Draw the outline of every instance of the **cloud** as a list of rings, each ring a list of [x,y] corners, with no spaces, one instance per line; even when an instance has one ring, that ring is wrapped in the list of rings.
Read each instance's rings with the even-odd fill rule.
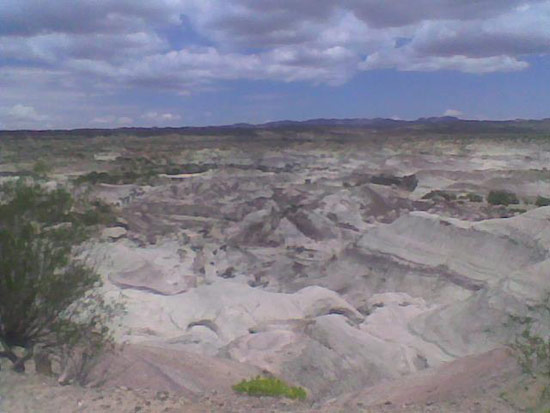
[[[10,107],[4,108],[0,108],[0,123],[2,123],[4,128],[10,129],[25,128],[25,127],[42,128],[49,127],[48,121],[51,120],[49,116],[38,112],[33,106],[18,103]]]
[[[486,57],[469,57],[464,55],[442,56],[424,56],[420,55],[413,49],[407,49],[403,50],[394,50],[381,52],[377,52],[369,56],[359,67],[364,70],[394,68],[404,71],[424,71],[426,72],[444,70],[452,70],[467,73],[480,74],[498,72],[511,72],[525,69],[530,66],[528,63],[506,55]]]
[[[199,29],[214,36],[215,39],[236,44],[262,48],[286,45],[299,44],[313,39],[332,17],[337,8],[337,3],[331,0],[300,1],[286,0],[273,1],[267,0],[242,0],[231,2],[212,1],[203,3],[197,0],[192,8],[192,13]]]
[[[530,55],[550,54],[550,27],[547,23],[550,19],[550,2],[544,1],[507,9],[499,9],[497,14],[487,19],[443,20],[432,20],[423,22],[416,27],[406,43],[402,47],[383,48],[368,56],[360,66],[364,70],[384,68],[396,68],[400,70],[432,71],[437,70],[455,70],[468,73],[481,73],[516,71],[526,69],[530,65],[523,59]]]
[[[241,79],[260,80],[264,79],[288,82],[299,81],[310,81],[316,83],[342,84],[352,75],[359,60],[351,50],[337,46],[324,49],[311,49],[304,47],[283,47],[257,54],[231,53],[222,53],[214,47],[198,47],[147,56],[138,60],[132,60],[120,65],[86,59],[73,60],[70,65],[73,70],[105,79],[113,79],[120,83],[146,87],[154,87],[181,91],[185,94],[189,93],[188,89],[198,89],[217,80],[234,80]]]
[[[460,110],[452,109],[447,109],[443,114],[443,116],[458,117],[460,117],[464,115]]]
[[[130,125],[135,121],[130,117],[123,116],[116,119],[116,122],[117,124],[126,126]]]
[[[422,71],[453,70],[474,73],[523,70],[528,66],[522,58],[530,54],[550,53],[550,28],[545,22],[550,21],[550,1],[485,0],[474,2],[458,2],[454,0],[420,0],[413,2],[366,0],[344,0],[338,3],[328,0],[281,1],[261,0],[238,0],[231,2],[216,0],[160,0],[148,2],[136,2],[128,0],[83,0],[75,7],[67,0],[58,0],[46,9],[39,0],[6,0],[0,12],[0,58],[18,65],[45,66],[77,78],[92,75],[102,82],[184,90],[222,80],[245,79],[266,79],[286,82],[303,81],[336,85],[344,83],[360,70],[387,68]],[[197,36],[211,44],[192,44],[174,48],[165,30],[181,30],[184,22]],[[400,39],[407,39],[405,47],[399,47]]]
[[[151,122],[157,122],[163,124],[168,124],[174,122],[180,121],[182,118],[180,115],[167,112],[163,113],[153,111],[145,114],[141,117],[144,119]]]
[[[90,122],[96,127],[111,127],[128,126],[133,125],[134,121],[133,117],[125,116],[121,116],[119,117],[111,115],[101,116],[93,118]]]
[[[79,0],[77,5],[73,0],[60,0],[50,1],[47,5],[41,0],[3,0],[0,12],[0,35],[16,35],[31,36],[52,33],[66,33],[78,35],[83,35],[93,33],[110,33],[119,34],[138,29],[150,24],[159,24],[176,23],[179,19],[179,1],[165,0],[146,1],[142,2],[130,0]]]
[[[35,64],[55,65],[60,68],[74,60],[108,61],[117,64],[121,64],[130,59],[161,52],[168,49],[166,42],[155,33],[137,32],[124,34],[92,34],[85,36],[75,36],[64,33],[56,33],[42,34],[30,37],[20,36],[8,36],[0,37],[0,55],[5,59],[10,59],[16,61],[31,61]]]
[[[98,124],[109,125],[114,123],[116,118],[113,116],[105,116],[103,117],[96,117],[91,120],[91,123]]]
[[[440,21],[484,19],[496,16],[517,6],[518,0],[491,0],[469,1],[443,0],[415,0],[414,2],[398,1],[360,0],[352,0],[347,2],[356,15],[371,26],[380,28],[391,27],[401,27],[425,21],[442,20]]]
[[[24,120],[39,121],[47,119],[47,116],[41,115],[38,114],[34,107],[30,106],[26,106],[21,104],[17,104],[10,108],[7,112],[7,116],[17,120]]]

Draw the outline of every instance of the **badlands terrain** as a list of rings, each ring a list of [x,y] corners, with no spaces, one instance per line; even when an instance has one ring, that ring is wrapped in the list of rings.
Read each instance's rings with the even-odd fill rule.
[[[0,412],[154,411],[483,411],[510,412],[541,408],[544,386],[540,379],[524,376],[508,346],[525,327],[512,321],[529,315],[542,335],[550,325],[538,309],[550,290],[550,206],[541,206],[541,197],[550,198],[550,122],[466,122],[446,118],[412,122],[311,122],[217,128],[99,131],[3,132],[0,138],[0,176],[3,181],[30,174],[40,160],[49,185],[61,184],[111,206],[114,218],[87,247],[87,254],[105,280],[103,294],[125,303],[127,312],[115,326],[117,342],[126,343],[122,351],[106,356],[92,372],[88,387],[59,386],[55,378],[16,374],[5,368],[0,372]],[[309,398],[302,402],[234,395],[231,385],[260,374],[272,374],[307,390]],[[506,206],[486,202],[490,191],[505,190],[514,194],[519,202]]]

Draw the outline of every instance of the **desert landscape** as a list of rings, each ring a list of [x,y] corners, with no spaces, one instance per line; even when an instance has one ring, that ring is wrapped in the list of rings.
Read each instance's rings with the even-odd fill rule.
[[[295,412],[339,413],[494,412],[550,413],[550,6],[550,0],[147,0],[0,0],[0,413],[256,413]]]
[[[24,375],[10,371],[8,361],[0,358],[0,412],[177,411],[313,411],[322,412],[465,411],[485,412],[544,411],[548,406],[546,375],[525,374],[513,345],[529,323],[532,333],[543,337],[550,332],[547,303],[550,268],[550,121],[466,121],[444,116],[415,121],[369,120],[322,120],[222,127],[51,131],[0,131],[0,179],[5,182],[33,176],[48,187],[61,186],[109,208],[111,220],[95,227],[94,237],[86,243],[84,253],[102,278],[101,296],[124,303],[125,311],[111,324],[119,350],[105,353],[94,365],[83,387],[76,384],[70,368],[54,365],[53,378],[35,374],[31,361]],[[260,375],[276,376],[307,391],[305,401],[237,395],[231,386]]]

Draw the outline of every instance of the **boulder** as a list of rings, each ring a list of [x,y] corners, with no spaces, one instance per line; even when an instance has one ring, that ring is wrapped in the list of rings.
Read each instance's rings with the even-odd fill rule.
[[[108,240],[115,241],[124,237],[127,235],[127,229],[121,226],[116,226],[118,227],[112,227],[106,228],[102,231],[101,236],[102,239]]]

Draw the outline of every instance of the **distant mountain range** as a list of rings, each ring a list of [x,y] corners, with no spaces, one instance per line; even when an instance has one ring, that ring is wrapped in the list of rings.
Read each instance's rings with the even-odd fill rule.
[[[255,131],[268,130],[287,130],[297,131],[310,129],[314,130],[329,129],[358,129],[378,132],[382,131],[438,133],[489,133],[493,132],[512,133],[550,133],[550,118],[538,120],[525,120],[521,119],[496,121],[492,120],[465,120],[450,116],[421,118],[414,120],[401,120],[382,118],[327,119],[323,118],[300,121],[284,120],[258,124],[240,123],[227,125],[192,127],[127,127],[111,129],[98,129],[86,128],[67,130],[20,130],[14,131],[0,130],[0,137],[26,137],[43,136],[68,137],[73,135],[86,136],[104,136],[121,135],[154,136],[173,134],[194,135],[203,135],[207,134],[220,135],[235,134],[238,130],[240,135],[253,135]]]
[[[449,122],[460,121],[460,119],[455,117],[435,117],[433,118],[421,118],[415,121],[406,121],[394,119],[382,118],[368,118],[332,119],[321,118],[302,121],[297,121],[287,120],[270,122],[256,125],[250,124],[244,124],[230,125],[233,126],[250,127],[273,128],[304,125],[305,126],[375,126],[373,127],[398,126],[407,123],[444,122]]]
[[[466,120],[451,116],[444,116],[440,117],[425,117],[414,120],[406,120],[383,118],[371,118],[331,119],[321,118],[302,121],[297,121],[287,120],[270,122],[262,124],[252,124],[242,123],[228,126],[233,127],[267,128],[274,128],[294,126],[348,126],[371,127],[398,127],[416,125],[455,124],[474,124],[481,125],[485,124],[516,125],[524,123],[546,123],[550,122],[550,118],[539,120],[522,120],[524,119],[495,121],[493,120]]]

